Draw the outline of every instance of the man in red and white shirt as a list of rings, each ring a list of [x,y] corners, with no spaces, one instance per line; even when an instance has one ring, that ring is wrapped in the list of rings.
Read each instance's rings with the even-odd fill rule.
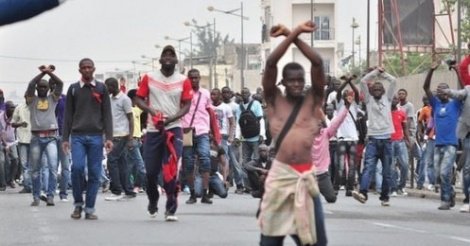
[[[161,170],[163,170],[163,177],[164,188],[167,195],[167,199],[165,217],[166,221],[177,221],[175,214],[177,207],[177,182],[176,178],[177,168],[177,162],[181,156],[183,147],[182,142],[182,132],[180,119],[189,111],[193,94],[190,81],[183,75],[175,72],[175,67],[178,62],[175,49],[169,45],[164,47],[159,61],[162,68],[158,71],[147,73],[143,77],[135,99],[136,104],[145,112],[149,113],[147,124],[147,132],[144,144],[144,160],[147,173],[147,193],[149,201],[148,210],[150,216],[155,217],[157,212],[157,206],[159,195],[157,188],[157,180]]]

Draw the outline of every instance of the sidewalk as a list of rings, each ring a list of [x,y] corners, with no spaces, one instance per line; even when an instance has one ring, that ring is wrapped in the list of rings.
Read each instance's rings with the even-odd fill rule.
[[[431,191],[425,188],[421,190],[419,190],[415,188],[407,188],[406,190],[408,194],[408,196],[412,197],[423,198],[431,199],[440,200],[440,192],[437,192]],[[456,199],[455,197],[456,204],[462,204],[464,199],[464,195],[461,187],[454,187],[454,191],[456,192]]]

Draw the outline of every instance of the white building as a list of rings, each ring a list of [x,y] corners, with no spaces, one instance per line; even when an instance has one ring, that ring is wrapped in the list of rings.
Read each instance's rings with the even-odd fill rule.
[[[295,28],[298,24],[310,19],[312,11],[314,21],[319,27],[317,31],[313,34],[313,45],[323,58],[326,74],[336,75],[338,55],[343,52],[341,48],[343,45],[337,42],[335,33],[336,29],[336,15],[337,9],[335,0],[315,0],[313,5],[311,0],[261,0],[261,6],[264,9],[263,26],[262,55],[263,63],[270,52],[284,39],[280,38],[273,38],[269,37],[269,31],[274,24],[281,23],[290,28]],[[280,73],[284,65],[293,61],[300,63],[308,74],[310,69],[310,63],[295,45],[292,45],[281,60],[278,65]],[[311,35],[303,34],[299,37],[308,44],[312,44]],[[310,83],[310,78],[306,75],[307,83]]]

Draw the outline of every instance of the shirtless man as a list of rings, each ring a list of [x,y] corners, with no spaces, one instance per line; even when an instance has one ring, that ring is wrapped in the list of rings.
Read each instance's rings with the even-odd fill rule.
[[[319,132],[320,120],[322,116],[321,109],[324,97],[323,87],[325,82],[323,62],[319,54],[298,38],[300,34],[314,32],[317,28],[315,23],[308,21],[295,28],[292,32],[283,25],[274,26],[271,30],[271,37],[285,36],[286,37],[267,59],[263,80],[263,86],[271,132],[273,139],[277,139],[290,113],[298,102],[302,104],[299,113],[290,130],[278,147],[276,156],[265,183],[265,193],[260,207],[259,222],[261,229],[261,245],[282,245],[285,235],[291,235],[298,245],[327,245],[324,227],[323,216],[317,183],[314,177],[311,155],[311,150],[314,136]],[[304,94],[305,78],[305,71],[299,63],[289,63],[283,68],[281,84],[285,87],[285,96],[276,85],[278,69],[277,64],[288,48],[291,43],[295,44],[311,63],[311,88]]]

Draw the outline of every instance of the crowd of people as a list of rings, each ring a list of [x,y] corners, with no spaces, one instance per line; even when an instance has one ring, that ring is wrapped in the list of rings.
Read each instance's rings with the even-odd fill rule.
[[[267,59],[261,87],[253,95],[247,87],[236,93],[229,87],[207,89],[200,87],[201,73],[196,69],[190,69],[185,76],[175,69],[178,62],[173,46],[164,47],[160,57],[161,69],[142,75],[137,89],[128,90],[115,78],[107,78],[103,83],[94,78],[95,65],[92,59],[84,58],[79,63],[80,80],[63,92],[64,84],[56,74],[54,65],[39,67],[39,74],[29,82],[25,95],[25,101],[19,105],[6,101],[0,90],[0,191],[22,185],[21,193],[32,193],[32,206],[39,206],[42,200],[49,206],[53,206],[57,187],[60,200],[66,202],[71,187],[74,209],[70,218],[80,219],[85,212],[85,219],[96,220],[95,206],[98,190],[108,191],[105,201],[132,199],[145,190],[149,201],[147,210],[151,217],[157,216],[159,196],[164,193],[167,198],[164,215],[167,221],[177,221],[178,193],[183,190],[190,194],[186,204],[202,203],[212,205],[214,194],[225,199],[233,185],[234,194],[249,194],[261,200],[258,218],[261,229],[261,245],[273,245],[283,241],[285,235],[292,235],[297,244],[327,244],[319,193],[330,203],[335,203],[339,190],[345,189],[345,195],[366,204],[370,188],[378,192],[382,206],[390,206],[390,197],[406,194],[407,182],[416,182],[417,188],[441,191],[440,210],[448,210],[456,204],[452,177],[458,170],[462,170],[465,199],[460,211],[469,213],[470,167],[470,135],[470,101],[465,100],[470,92],[469,57],[465,58],[458,68],[453,62],[449,66],[457,73],[462,89],[450,89],[446,83],[440,83],[434,92],[430,87],[433,72],[438,68],[439,62],[433,63],[423,84],[424,94],[422,107],[416,112],[405,89],[396,89],[396,79],[380,67],[370,68],[360,76],[346,75],[339,79],[325,75],[320,55],[297,37],[302,33],[310,33],[317,28],[313,22],[305,22],[291,31],[283,25],[274,26],[270,35],[286,37]],[[311,63],[310,74],[311,87],[305,88],[305,71],[297,62],[289,63],[283,68],[281,82],[277,83],[277,64],[291,44],[295,44]],[[416,159],[416,180],[410,179],[410,159]],[[459,148],[463,149],[463,155],[456,154]],[[278,85],[285,87],[283,93]]]

